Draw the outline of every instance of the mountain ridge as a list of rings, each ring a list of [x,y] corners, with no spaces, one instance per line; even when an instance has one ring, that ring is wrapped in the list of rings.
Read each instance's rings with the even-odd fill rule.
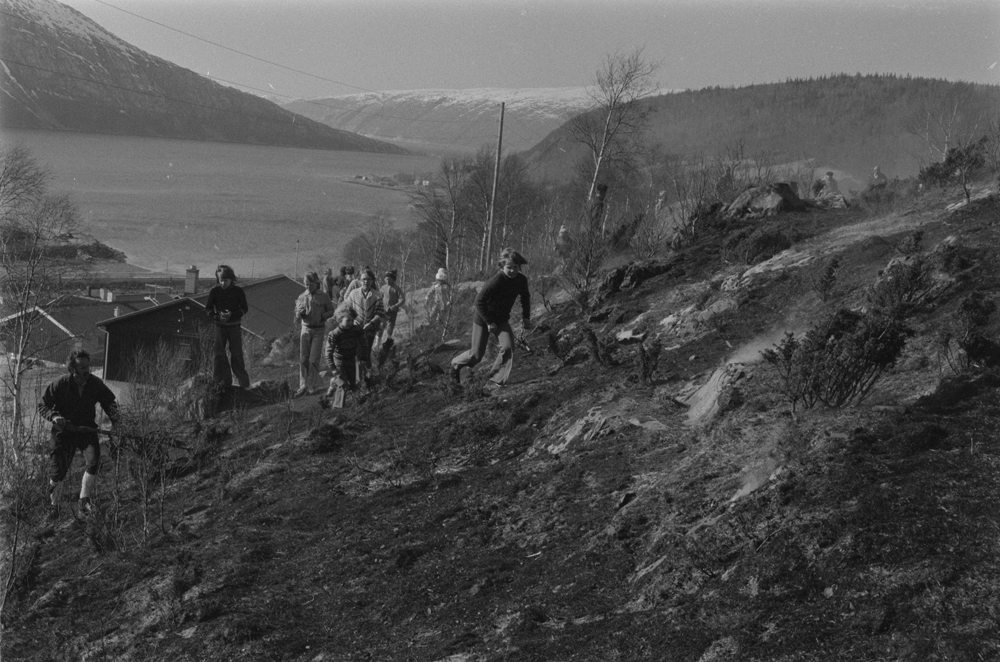
[[[521,151],[530,148],[574,115],[590,107],[592,103],[585,87],[551,87],[547,88],[491,88],[396,90],[369,92],[313,99],[298,99],[282,103],[282,107],[333,127],[431,152],[471,152],[486,144],[496,143],[500,102],[506,103],[504,151]]]
[[[0,23],[0,92],[0,123],[9,128],[60,130],[342,150],[406,153],[402,148],[313,122],[256,96],[220,84],[132,46],[73,9],[54,0],[3,0],[0,4],[6,19]]]

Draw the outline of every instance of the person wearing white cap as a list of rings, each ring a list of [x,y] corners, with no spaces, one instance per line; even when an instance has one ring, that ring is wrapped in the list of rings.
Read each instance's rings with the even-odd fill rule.
[[[428,294],[425,305],[428,313],[428,319],[430,323],[444,323],[447,319],[447,313],[450,307],[451,301],[451,286],[448,280],[448,274],[445,268],[439,268],[435,277],[435,281]]]
[[[311,384],[319,381],[320,362],[323,352],[323,344],[325,333],[325,322],[334,315],[335,307],[329,296],[320,289],[320,278],[316,272],[310,271],[305,275],[303,283],[307,289],[295,301],[295,314],[301,325],[300,336],[299,371],[300,385],[294,396],[298,397],[308,393]]]

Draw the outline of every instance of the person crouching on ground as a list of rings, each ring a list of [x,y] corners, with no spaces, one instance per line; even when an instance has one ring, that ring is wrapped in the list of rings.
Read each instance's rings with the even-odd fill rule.
[[[380,289],[386,314],[387,323],[381,335],[381,343],[384,345],[386,341],[391,339],[395,326],[399,309],[405,304],[405,295],[402,289],[396,285],[397,277],[397,271],[391,270],[384,275],[384,284]]]
[[[232,268],[227,265],[220,265],[215,273],[219,284],[212,288],[206,301],[206,313],[214,320],[216,329],[214,348],[213,382],[227,387],[231,386],[233,374],[237,379],[241,389],[249,388],[250,380],[246,370],[242,342],[242,333],[241,320],[249,309],[244,291],[236,284],[236,277]],[[227,345],[229,350],[228,358],[226,351]]]
[[[505,383],[510,372],[505,369],[513,357],[514,334],[509,322],[510,313],[516,299],[520,297],[524,330],[530,330],[530,295],[527,278],[519,271],[528,261],[514,249],[505,249],[498,264],[501,270],[486,282],[475,299],[473,319],[471,348],[453,359],[451,366],[451,375],[456,382],[460,383],[460,372],[463,367],[473,367],[481,361],[486,351],[489,334],[497,335],[500,348],[497,358],[489,373],[491,379],[498,385]]]
[[[370,386],[371,360],[371,349],[377,334],[384,324],[385,320],[385,310],[381,293],[377,288],[374,272],[369,269],[362,272],[360,280],[361,284],[359,288],[350,291],[345,300],[345,304],[354,310],[357,315],[356,320],[364,334],[364,341],[359,348],[358,355],[358,360],[362,370],[361,378],[365,380],[366,385]]]
[[[299,355],[300,371],[300,385],[294,396],[296,397],[308,394],[311,384],[318,382],[324,340],[325,322],[334,315],[335,307],[329,297],[320,290],[321,285],[318,273],[310,271],[304,276],[304,284],[307,289],[297,299],[295,303],[296,316],[300,323],[300,351]]]
[[[90,499],[96,480],[100,462],[100,447],[98,434],[83,429],[96,429],[95,405],[99,404],[112,423],[113,427],[117,427],[119,420],[119,412],[115,396],[102,380],[90,373],[90,354],[84,350],[78,350],[70,353],[66,364],[69,374],[53,382],[47,387],[37,408],[40,415],[52,423],[51,436],[49,484],[50,506],[50,518],[58,518],[58,507],[62,484],[77,451],[82,451],[86,464],[81,486],[79,504],[82,512],[90,511]]]
[[[327,336],[327,352],[326,357],[327,365],[331,375],[330,385],[325,397],[326,405],[339,389],[355,390],[357,386],[357,360],[359,349],[365,341],[364,334],[360,327],[355,324],[356,313],[353,308],[343,304],[336,309],[335,316],[338,324]]]

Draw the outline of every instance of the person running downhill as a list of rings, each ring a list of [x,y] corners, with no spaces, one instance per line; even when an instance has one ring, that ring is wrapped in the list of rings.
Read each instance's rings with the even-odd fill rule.
[[[516,299],[521,299],[523,330],[530,330],[530,295],[527,278],[520,272],[521,266],[527,264],[527,260],[518,252],[508,248],[504,250],[498,265],[501,270],[487,281],[476,297],[474,308],[471,348],[453,359],[451,365],[451,375],[456,384],[461,382],[460,372],[463,367],[473,367],[481,361],[486,351],[489,334],[497,335],[500,351],[489,373],[489,379],[499,385],[503,385],[509,377],[513,358],[514,334],[509,322],[510,313]]]
[[[320,362],[322,356],[325,326],[325,322],[334,315],[335,307],[329,297],[320,290],[320,280],[317,273],[311,271],[306,274],[303,282],[307,289],[297,299],[295,303],[296,316],[301,325],[300,336],[300,385],[294,396],[299,397],[308,393],[312,382],[319,380]]]
[[[385,321],[385,310],[381,293],[377,288],[375,276],[371,269],[363,270],[360,280],[362,286],[349,292],[346,297],[345,304],[354,310],[357,315],[357,322],[364,333],[364,341],[358,351],[358,360],[362,369],[361,377],[369,387],[371,368],[371,349],[375,338]]]
[[[335,408],[343,406],[344,389],[353,390],[357,388],[357,360],[359,349],[365,341],[364,334],[360,327],[355,324],[356,313],[352,307],[343,304],[337,308],[335,315],[338,325],[327,336],[327,365],[332,375],[327,393],[321,400],[321,405],[325,408],[329,405],[332,397]]]
[[[81,512],[89,512],[91,507],[90,501],[100,464],[100,447],[94,407],[99,404],[112,423],[113,428],[117,427],[120,416],[115,396],[102,380],[90,373],[90,354],[84,350],[77,350],[70,353],[66,364],[69,374],[53,382],[47,387],[37,407],[40,416],[52,423],[49,473],[50,519],[57,519],[59,501],[63,481],[71,465],[77,450],[82,451],[86,464],[81,486],[79,504]]]
[[[211,288],[206,304],[206,313],[215,321],[216,329],[214,352],[213,382],[227,387],[231,386],[233,374],[237,378],[240,388],[245,389],[251,385],[245,366],[243,349],[241,319],[249,310],[244,290],[235,284],[236,277],[232,268],[227,265],[221,265],[217,268],[216,275],[219,284]],[[228,358],[226,351],[227,344],[229,349]]]

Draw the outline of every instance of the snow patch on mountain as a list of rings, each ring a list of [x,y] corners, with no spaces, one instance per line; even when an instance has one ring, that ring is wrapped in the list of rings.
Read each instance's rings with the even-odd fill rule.
[[[55,34],[68,33],[75,37],[109,42],[116,47],[126,52],[143,53],[138,49],[122,40],[73,8],[53,0],[1,0],[0,5],[5,13],[12,14]]]

